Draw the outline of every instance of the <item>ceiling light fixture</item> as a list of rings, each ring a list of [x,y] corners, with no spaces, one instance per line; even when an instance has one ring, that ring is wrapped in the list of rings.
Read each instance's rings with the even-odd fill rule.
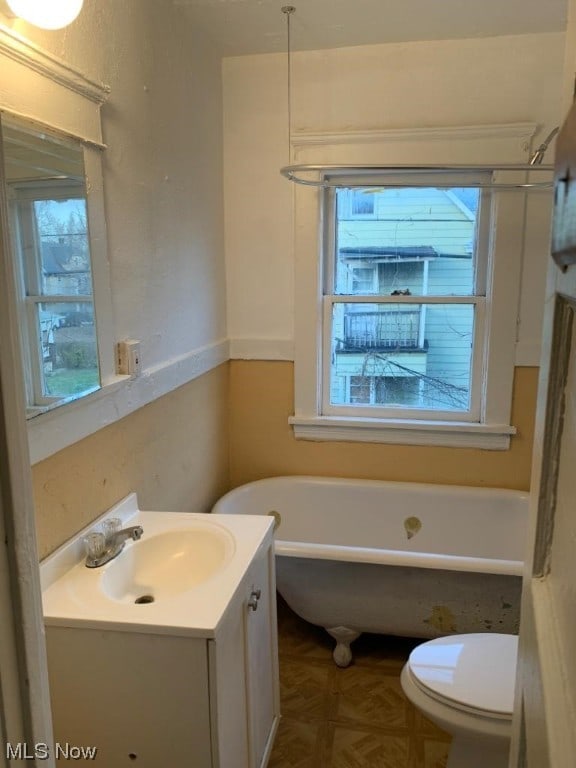
[[[59,29],[68,25],[77,18],[82,8],[84,0],[5,0],[14,15],[29,23],[42,29],[53,30]]]

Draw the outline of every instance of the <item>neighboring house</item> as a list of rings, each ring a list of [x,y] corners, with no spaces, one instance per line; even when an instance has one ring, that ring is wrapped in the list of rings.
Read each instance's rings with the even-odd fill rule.
[[[41,257],[44,293],[48,295],[85,295],[91,293],[91,272],[89,259],[86,254],[86,247],[75,243],[55,242],[47,242],[43,239],[41,243]],[[80,239],[85,240],[88,236],[84,233],[69,236],[65,239],[74,241]]]
[[[337,404],[394,404],[456,408],[468,406],[474,312],[470,305],[405,303],[369,304],[369,295],[430,296],[469,295],[473,294],[478,189],[446,190],[434,188],[390,188],[386,189],[343,189],[338,191],[335,292],[366,297],[364,302],[336,304],[334,310],[331,391],[331,402]]]

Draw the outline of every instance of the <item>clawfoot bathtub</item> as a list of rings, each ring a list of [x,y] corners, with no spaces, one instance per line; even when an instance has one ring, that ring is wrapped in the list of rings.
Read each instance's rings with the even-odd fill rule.
[[[528,497],[525,492],[497,489],[297,476],[263,479],[234,489],[214,505],[213,513],[273,514],[277,520],[276,542],[277,588],[290,607],[305,620],[325,628],[336,641],[334,659],[339,666],[347,666],[353,657],[349,645],[363,632],[427,638],[454,633],[491,631],[517,633]]]

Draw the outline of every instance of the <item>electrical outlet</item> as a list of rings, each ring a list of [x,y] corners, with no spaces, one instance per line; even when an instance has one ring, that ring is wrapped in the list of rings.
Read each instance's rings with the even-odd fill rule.
[[[140,345],[140,341],[132,341],[130,345],[129,356],[130,354],[130,362],[129,366],[131,375],[136,376],[140,375],[141,371]]]
[[[140,345],[140,341],[128,339],[117,343],[117,373],[134,377],[138,376],[141,372]]]

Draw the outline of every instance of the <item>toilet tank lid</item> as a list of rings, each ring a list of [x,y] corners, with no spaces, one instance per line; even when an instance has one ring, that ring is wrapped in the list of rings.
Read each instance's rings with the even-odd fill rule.
[[[513,710],[518,642],[516,635],[489,633],[479,633],[443,637],[426,642],[415,648],[410,655],[408,664],[412,673],[423,687],[451,702],[471,708],[502,715],[511,715]]]

